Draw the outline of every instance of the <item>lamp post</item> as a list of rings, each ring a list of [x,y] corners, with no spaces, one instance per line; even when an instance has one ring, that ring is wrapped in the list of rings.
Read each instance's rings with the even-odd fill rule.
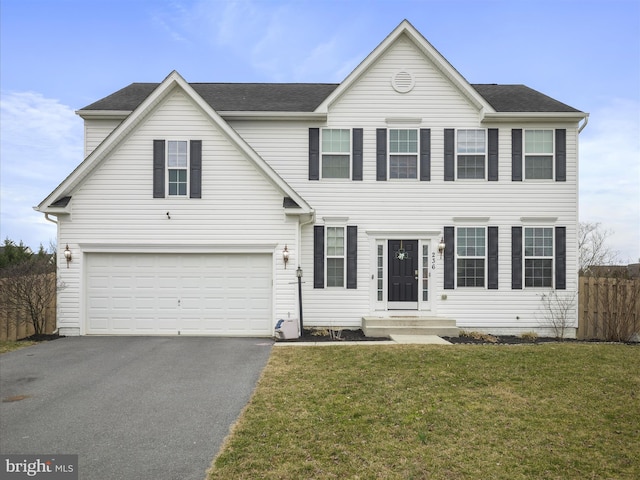
[[[303,271],[299,265],[296,271],[296,276],[298,280],[298,295],[299,311],[300,333],[301,338],[304,335],[303,330],[303,318],[302,295],[302,283]]]

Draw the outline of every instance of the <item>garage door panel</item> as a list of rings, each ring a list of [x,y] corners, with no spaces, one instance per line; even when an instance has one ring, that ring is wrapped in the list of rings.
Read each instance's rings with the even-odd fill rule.
[[[116,334],[179,334],[236,335],[271,335],[272,287],[272,256],[264,254],[126,254],[88,253],[86,257],[87,273],[86,281],[87,333]]]

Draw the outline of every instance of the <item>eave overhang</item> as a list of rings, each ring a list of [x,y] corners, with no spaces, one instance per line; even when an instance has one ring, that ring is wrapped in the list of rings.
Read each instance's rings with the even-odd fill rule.
[[[483,112],[481,119],[481,123],[533,123],[552,122],[577,123],[590,116],[586,113],[582,112]]]
[[[327,114],[322,112],[289,112],[267,111],[222,111],[217,112],[222,118],[230,120],[244,120],[249,121],[253,120],[274,121],[305,121],[322,122],[327,120]],[[133,111],[120,111],[98,110],[94,111],[86,110],[78,110],[75,113],[85,120],[125,120]]]
[[[129,116],[133,111],[119,110],[78,110],[74,112],[83,119],[88,120],[114,119],[123,120]]]

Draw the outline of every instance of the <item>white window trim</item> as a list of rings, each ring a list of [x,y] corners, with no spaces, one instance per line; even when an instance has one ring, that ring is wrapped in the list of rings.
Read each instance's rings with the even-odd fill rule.
[[[328,181],[345,182],[350,181],[352,177],[353,153],[353,132],[352,128],[330,127],[322,127],[320,130],[319,148],[320,152],[319,156],[320,158],[319,174],[321,180]],[[323,136],[325,130],[345,130],[349,131],[348,176],[343,178],[331,177],[324,177],[323,174],[324,157],[325,153],[323,150]],[[345,155],[344,153],[326,152],[327,155],[337,154],[340,155]]]
[[[455,150],[455,166],[454,171],[456,181],[471,182],[486,182],[488,178],[488,129],[484,128],[474,128],[470,127],[468,128],[459,128],[455,130],[455,138],[454,142]],[[458,150],[458,138],[459,132],[464,130],[465,131],[469,130],[482,131],[484,132],[484,169],[483,178],[458,178],[459,156],[462,155],[471,155],[476,156],[479,154],[459,153]]]
[[[420,177],[420,128],[413,126],[399,126],[387,127],[387,181],[397,182],[418,181]],[[416,178],[391,178],[391,155],[414,155],[414,153],[407,152],[405,153],[391,153],[391,130],[404,130],[408,131],[411,130],[415,131],[417,135],[416,148]]]
[[[555,129],[543,128],[530,128],[528,129],[523,129],[522,148],[522,180],[528,182],[534,182],[547,183],[555,181],[556,173],[555,156],[556,150]],[[527,154],[526,149],[526,139],[527,131],[552,131],[552,152],[543,154],[537,153]],[[537,179],[531,179],[526,177],[526,160],[527,156],[534,157],[546,157],[551,156],[551,163],[552,173],[551,178]]]
[[[175,138],[166,140],[165,145],[165,188],[167,198],[189,198],[190,188],[190,140],[182,138]],[[186,142],[186,167],[182,168],[175,168],[169,167],[169,144],[172,142]],[[186,170],[186,193],[183,195],[178,194],[174,195],[170,194],[170,178],[169,171],[172,170]]]
[[[553,226],[545,225],[528,225],[523,226],[522,243],[522,283],[523,289],[555,289],[555,271],[556,259],[555,236],[555,229]],[[552,239],[551,243],[552,253],[550,256],[538,256],[534,255],[528,256],[526,254],[526,234],[527,230],[532,230],[537,228],[550,229]],[[526,259],[545,259],[543,260],[551,259],[551,286],[527,286],[526,267]]]
[[[346,225],[336,224],[325,225],[325,249],[324,253],[325,261],[325,287],[329,289],[346,289],[347,252],[347,248],[346,244],[347,240],[347,232]],[[329,264],[328,260],[330,259],[341,258],[343,261],[343,277],[341,286],[330,285],[328,284],[329,278]],[[331,228],[342,229],[343,233],[343,255],[329,255],[328,251],[329,249],[329,229]]]
[[[454,257],[455,259],[454,271],[455,275],[455,288],[486,289],[488,288],[488,230],[486,226],[474,225],[463,225],[461,226],[456,226],[455,231],[454,245],[455,253]],[[459,230],[462,228],[469,229],[467,228],[482,229],[484,232],[484,256],[462,256],[458,254],[458,250]],[[466,286],[468,285],[460,286],[458,284],[458,263],[459,259],[484,259],[483,278],[483,286]]]

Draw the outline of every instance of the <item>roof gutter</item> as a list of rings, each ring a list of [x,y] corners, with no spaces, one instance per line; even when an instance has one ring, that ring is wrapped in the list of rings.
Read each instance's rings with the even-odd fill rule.
[[[586,126],[587,126],[589,118],[589,114],[587,112],[585,115],[583,124],[580,127],[578,131],[578,133],[579,135]]]

